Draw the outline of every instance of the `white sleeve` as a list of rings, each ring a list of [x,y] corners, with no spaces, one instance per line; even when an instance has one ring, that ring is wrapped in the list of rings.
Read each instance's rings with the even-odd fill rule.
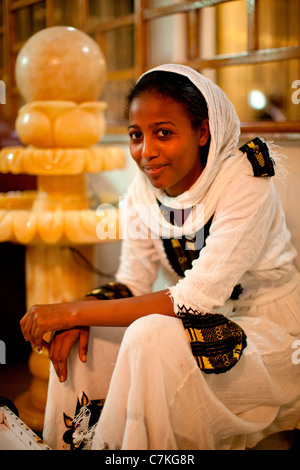
[[[147,294],[152,292],[153,285],[157,277],[160,264],[160,258],[156,248],[152,240],[148,238],[135,239],[130,236],[130,232],[127,231],[125,237],[122,242],[120,261],[119,267],[116,276],[116,280],[121,283],[126,285],[134,295],[140,295]],[[128,196],[124,202],[124,212],[128,213],[128,207],[131,203]],[[122,222],[125,223],[130,224],[130,220],[129,218]]]
[[[234,288],[239,282],[243,274],[251,268],[260,256],[267,239],[277,206],[274,196],[272,181],[268,178],[244,175],[238,180],[232,181],[226,188],[220,198],[205,246],[201,251],[198,259],[194,261],[192,269],[185,272],[185,277],[174,286],[170,288],[170,294],[173,300],[175,313],[180,312],[180,306],[195,313],[204,313],[213,312],[216,308],[221,307],[230,296]]]

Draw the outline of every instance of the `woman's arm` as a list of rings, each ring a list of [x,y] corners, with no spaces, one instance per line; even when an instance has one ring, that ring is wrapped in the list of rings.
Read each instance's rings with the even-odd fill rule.
[[[210,231],[200,255],[193,263],[193,269],[185,271],[185,277],[179,280],[176,285],[170,287],[170,294],[173,300],[175,314],[180,314],[183,306],[185,310],[197,313],[210,313],[223,306],[230,297],[235,286],[241,283],[242,289],[246,290],[247,286],[240,282],[242,278],[248,271],[255,277],[256,265],[264,260],[264,265],[269,264],[269,270],[273,269],[272,263],[268,262],[271,244],[276,247],[275,238],[278,229],[278,249],[283,242],[287,232],[283,225],[279,226],[284,221],[277,205],[277,197],[272,183],[269,178],[254,177],[245,173],[237,179],[232,180],[225,188],[219,200],[211,226]],[[258,282],[260,282],[262,271],[258,272]]]
[[[109,301],[101,300],[78,301],[44,305],[36,305],[31,307],[21,320],[20,324],[24,338],[31,343],[34,348],[41,349],[43,344],[43,335],[50,331],[56,331],[69,329],[82,326],[127,326],[140,317],[155,313],[172,316],[174,316],[173,304],[167,289],[157,292],[139,296],[121,299],[114,299]]]

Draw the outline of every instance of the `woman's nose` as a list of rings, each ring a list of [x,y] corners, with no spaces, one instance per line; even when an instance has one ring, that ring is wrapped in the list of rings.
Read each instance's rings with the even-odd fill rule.
[[[143,158],[149,160],[154,157],[158,156],[158,149],[157,151],[154,141],[153,143],[153,139],[144,137],[141,155],[142,157]]]

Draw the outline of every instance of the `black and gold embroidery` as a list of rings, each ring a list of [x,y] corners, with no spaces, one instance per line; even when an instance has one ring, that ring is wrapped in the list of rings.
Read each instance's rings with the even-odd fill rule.
[[[163,243],[166,254],[171,265],[174,270],[179,276],[183,277],[184,273],[187,269],[191,269],[193,260],[198,258],[200,250],[186,250],[185,246],[186,242],[185,238],[180,239],[162,239]]]
[[[133,297],[133,295],[130,289],[126,286],[116,281],[114,281],[94,289],[85,296],[87,297],[91,296],[96,297],[100,300],[107,300],[124,298],[129,297]]]
[[[76,407],[74,417],[69,416],[63,413],[63,417],[64,423],[67,429],[63,435],[63,441],[70,445],[70,450],[81,450],[85,447],[85,443],[83,439],[79,444],[74,443],[74,433],[80,425],[81,417],[85,413],[88,417],[88,422],[86,422],[87,430],[91,429],[95,426],[99,419],[105,402],[105,399],[90,400],[84,392],[82,392],[82,397],[77,399]]]
[[[171,265],[174,270],[179,276],[184,277],[184,272],[188,269],[192,269],[192,262],[199,257],[200,251],[205,245],[205,241],[209,233],[210,227],[212,222],[213,216],[211,218],[199,232],[194,236],[189,236],[191,237],[184,236],[180,238],[162,239],[162,240],[166,254]]]
[[[180,239],[162,239],[166,255],[173,269],[180,277],[184,277],[185,271],[192,268],[192,262],[199,257],[201,250],[205,246],[207,238],[209,234],[210,228],[213,219],[213,215],[195,237],[183,237]],[[242,286],[238,283],[234,288],[230,297],[233,301],[238,299],[243,290]],[[163,211],[164,216],[172,223],[174,216],[172,216],[173,211],[160,204],[160,207]],[[197,238],[197,244],[195,242]]]
[[[241,284],[237,284],[234,288],[230,297],[231,300],[235,300],[239,299],[240,294],[243,292],[243,288],[242,288]]]
[[[183,306],[179,314],[191,345],[192,352],[199,367],[204,373],[213,373],[217,374],[227,372],[238,362],[247,343],[246,335],[241,327],[221,314],[207,314],[197,315],[188,313]]]
[[[265,142],[257,137],[243,145],[239,150],[246,153],[247,157],[251,164],[253,168],[254,176],[268,176],[270,177],[275,175],[274,166],[274,162],[270,156],[268,148]]]

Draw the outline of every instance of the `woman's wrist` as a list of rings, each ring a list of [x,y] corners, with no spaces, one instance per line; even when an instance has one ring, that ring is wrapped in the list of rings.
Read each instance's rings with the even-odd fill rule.
[[[69,325],[69,328],[80,327],[85,326],[89,326],[87,322],[89,316],[88,314],[89,312],[87,306],[90,302],[86,302],[83,298],[79,300],[75,301],[69,303],[68,309],[68,313],[69,313],[67,321]]]

